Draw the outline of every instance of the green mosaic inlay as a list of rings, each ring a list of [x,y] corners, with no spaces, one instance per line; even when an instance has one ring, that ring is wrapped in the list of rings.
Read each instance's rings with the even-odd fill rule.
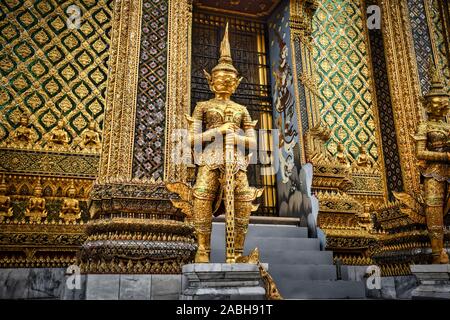
[[[102,128],[104,111],[110,36],[110,29],[113,0],[44,0],[30,1],[2,0],[0,6],[0,147],[11,148],[14,132],[18,127],[20,115],[24,112],[29,116],[30,127],[34,132],[34,150],[39,151],[42,147],[45,152],[46,145],[42,138],[57,125],[58,120],[63,119],[66,125],[69,141],[73,141],[81,136],[91,121],[96,121],[98,129]],[[71,29],[67,23],[70,14],[66,12],[70,5],[76,5],[80,10],[80,29]],[[73,146],[69,145],[65,151],[77,153]]]
[[[327,145],[328,150],[335,156],[337,149],[337,143],[341,143],[346,147],[349,160],[353,162],[358,158],[360,145],[365,148],[374,167],[379,167],[379,154],[376,133],[376,121],[370,77],[368,55],[368,45],[366,41],[363,14],[358,1],[348,0],[324,0],[319,2],[319,6],[314,18],[314,27],[313,36],[315,43],[313,54],[317,72],[318,92],[321,99],[319,103],[320,114],[323,120],[332,130],[332,137]]]

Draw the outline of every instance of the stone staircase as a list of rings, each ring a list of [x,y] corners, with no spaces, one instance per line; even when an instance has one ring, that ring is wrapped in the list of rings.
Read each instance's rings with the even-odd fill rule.
[[[269,263],[269,272],[273,278],[279,290],[285,299],[365,299],[365,286],[363,282],[355,281],[348,281],[348,275],[346,267],[342,267],[342,280],[336,280],[336,268],[333,264],[332,251],[320,251],[320,244],[319,239],[308,238],[307,228],[285,225],[274,225],[250,224],[245,247],[244,254],[248,254],[255,246],[259,249],[261,262]],[[213,223],[213,229],[211,255],[212,262],[225,262],[225,248],[224,223]]]

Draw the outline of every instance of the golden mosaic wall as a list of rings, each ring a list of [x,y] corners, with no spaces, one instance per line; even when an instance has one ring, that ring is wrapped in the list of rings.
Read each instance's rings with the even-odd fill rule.
[[[349,161],[354,162],[359,158],[360,147],[365,148],[373,168],[380,168],[379,138],[377,136],[377,130],[378,122],[376,113],[370,71],[370,65],[364,18],[359,1],[341,0],[326,0],[318,2],[319,6],[314,17],[313,32],[315,43],[313,55],[318,75],[319,107],[321,117],[332,130],[332,136],[326,148],[335,156],[337,150],[337,143],[342,143],[346,148]]]
[[[1,201],[0,220],[0,267],[26,267],[63,266],[73,263],[79,246],[84,240],[83,225],[89,218],[87,202],[93,183],[98,174],[107,80],[113,0],[0,0],[0,177]],[[35,219],[33,203],[38,203],[44,208],[38,213],[43,217]],[[21,125],[20,121],[24,114],[28,119],[28,125]],[[70,211],[77,213],[72,220],[64,214]],[[33,197],[39,188],[42,193]],[[19,140],[19,134],[27,139]]]
[[[112,0],[86,0],[64,1],[47,0],[31,1],[7,0],[0,2],[0,118],[0,148],[14,148],[13,136],[19,125],[19,117],[24,111],[29,117],[29,122],[32,130],[33,150],[49,150],[48,136],[57,126],[58,120],[64,120],[64,130],[67,134],[68,144],[61,150],[73,153],[98,153],[98,150],[84,150],[80,145],[83,134],[88,128],[90,122],[95,121],[97,131],[101,130],[105,105],[105,96],[109,50],[109,40]],[[76,25],[76,12],[67,12],[70,5],[76,5],[80,10],[79,28],[71,29],[68,20]]]

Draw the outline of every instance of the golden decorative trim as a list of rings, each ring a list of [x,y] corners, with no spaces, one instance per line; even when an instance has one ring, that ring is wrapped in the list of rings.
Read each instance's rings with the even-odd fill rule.
[[[189,238],[189,242],[194,242],[191,237],[194,230],[193,226],[180,221],[157,219],[145,219],[115,218],[113,219],[103,220],[103,219],[91,221],[86,227],[85,232],[88,236],[101,235],[107,235],[109,240],[115,240],[120,239],[122,233],[129,235],[132,233],[136,234],[136,240],[153,240],[155,239],[139,238],[139,233],[143,236],[151,234],[157,237],[165,235],[164,241],[175,241],[175,237],[185,237]],[[114,238],[114,234],[116,234],[117,238]],[[95,238],[95,240],[102,239],[100,238]]]
[[[17,149],[14,150],[10,149],[0,148],[0,170],[11,174],[26,175],[40,175],[60,177],[67,177],[95,179],[98,173],[99,159],[99,155],[95,154],[77,154],[65,152],[45,152],[33,150]]]
[[[380,121],[381,121],[378,110],[379,110],[377,98],[376,89],[374,78],[374,70],[373,65],[371,45],[369,37],[369,33],[367,25],[367,17],[366,2],[365,0],[361,0],[360,7],[363,20],[363,27],[365,39],[367,46],[367,57],[369,69],[369,74],[368,81],[370,90],[372,93],[372,104],[375,121],[376,121],[375,138],[377,142],[377,147],[379,158],[379,164],[381,173],[382,189],[383,194],[385,199],[388,199],[388,190],[386,176],[386,172],[382,140],[380,132],[381,128]],[[377,182],[371,182],[375,184]],[[378,172],[378,176],[380,175]]]
[[[299,132],[299,142],[301,146],[305,145],[304,140],[304,136],[307,132],[303,132],[302,117],[300,109],[300,95],[298,86],[299,80],[304,84],[305,95],[305,99],[308,118],[307,120],[310,128],[314,126],[319,118],[317,111],[318,110],[316,98],[317,94],[317,85],[314,78],[315,72],[312,60],[312,47],[311,43],[312,21],[313,15],[317,5],[315,1],[303,0],[290,0],[290,27],[292,59],[294,90],[296,100],[297,124]],[[296,37],[298,39],[300,47],[300,53],[304,70],[297,70],[297,54],[295,46]],[[307,150],[301,150],[300,157],[302,163],[306,163],[308,157]]]
[[[339,254],[334,257],[334,261],[335,265],[338,260],[340,260],[343,265],[361,266],[372,265],[374,264],[371,258],[369,257],[365,257],[357,255],[358,256],[351,255]]]
[[[72,264],[76,263],[76,255],[79,248],[86,238],[83,232],[84,226],[82,222],[78,223],[65,223],[61,221],[56,222],[54,221],[50,222],[45,221],[40,223],[31,223],[23,221],[4,221],[0,226],[0,244],[1,248],[0,255],[0,268],[9,268],[42,267],[55,268],[66,267]]]
[[[274,1],[273,5],[269,7],[269,9],[256,14],[251,14],[240,11],[233,10],[229,10],[213,7],[201,4],[197,2],[195,3],[195,7],[201,9],[210,11],[218,13],[226,14],[234,16],[242,16],[248,18],[253,18],[261,19],[266,17],[271,14],[271,13],[279,3],[281,1]],[[242,0],[245,1],[249,1],[247,0]],[[188,0],[191,1],[192,3],[192,0]]]
[[[187,129],[186,114],[190,114],[191,47],[192,17],[192,0],[169,0],[168,49],[166,110],[165,147],[164,181],[187,181],[187,167],[183,164],[174,164],[177,162],[173,158],[174,143],[172,140],[174,130],[179,129]]]
[[[112,27],[109,67],[110,69],[108,77],[105,118],[105,126],[103,132],[103,143],[98,182],[103,183],[106,177],[113,177],[132,178],[132,166],[134,139],[134,133],[137,90],[140,44],[142,5],[142,0],[117,0],[114,7]]]
[[[416,163],[413,138],[409,134],[416,131],[416,126],[424,116],[419,109],[421,92],[419,86],[418,70],[415,61],[413,43],[410,23],[407,9],[406,0],[384,0],[380,3],[382,10],[383,28],[382,28],[387,64],[388,75],[394,115],[394,119],[398,142],[399,154],[402,165],[402,170],[405,192],[412,193],[418,193],[420,190],[419,172]]]
[[[398,264],[382,265],[380,266],[381,270],[381,275],[386,277],[387,276],[404,276],[411,275],[410,263],[404,263],[402,264]]]

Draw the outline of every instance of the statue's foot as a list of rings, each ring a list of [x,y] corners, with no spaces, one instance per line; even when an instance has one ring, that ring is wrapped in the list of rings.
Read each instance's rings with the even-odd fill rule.
[[[449,257],[445,249],[443,249],[440,256],[440,264],[449,264]]]
[[[209,257],[209,253],[208,253],[204,251],[197,251],[195,258],[195,263],[209,263],[210,261]]]
[[[439,254],[433,254],[433,264],[449,264],[449,257],[445,249],[442,249],[441,253]]]

